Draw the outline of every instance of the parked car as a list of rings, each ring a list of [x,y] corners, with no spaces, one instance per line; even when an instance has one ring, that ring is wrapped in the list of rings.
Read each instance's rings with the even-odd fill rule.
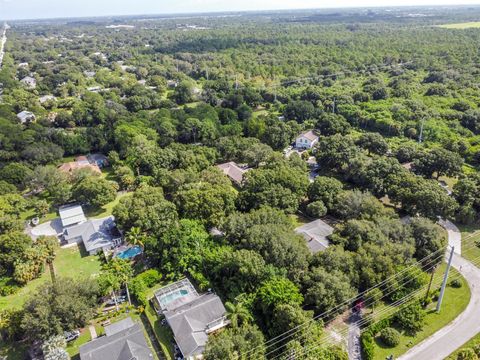
[[[77,330],[72,330],[74,331],[64,332],[65,341],[70,342],[77,339],[80,335],[80,332]]]
[[[116,300],[117,304],[120,304],[126,302],[127,300],[126,296],[118,296],[117,295]],[[106,302],[106,305],[109,306],[114,306],[115,304],[115,299],[113,298],[112,298]]]

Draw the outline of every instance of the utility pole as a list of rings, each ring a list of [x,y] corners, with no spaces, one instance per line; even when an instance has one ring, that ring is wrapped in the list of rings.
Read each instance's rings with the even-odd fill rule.
[[[420,132],[419,139],[419,143],[422,143],[423,139],[423,133],[425,121],[425,117],[423,117],[422,120]]]
[[[238,90],[238,78],[236,74],[235,77],[235,90]]]
[[[439,313],[441,308],[441,306],[443,299],[447,282],[450,268],[451,268],[451,264],[453,259],[454,251],[454,246],[452,246],[446,271],[444,277],[441,289],[439,298],[437,303],[436,312]]]
[[[333,109],[333,114],[335,114],[336,100],[335,96],[333,99],[332,111]]]
[[[206,79],[208,82],[209,78],[209,72],[207,67],[206,72]]]

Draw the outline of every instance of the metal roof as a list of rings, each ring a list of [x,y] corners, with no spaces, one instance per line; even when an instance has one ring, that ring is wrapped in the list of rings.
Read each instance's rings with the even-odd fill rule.
[[[59,208],[59,213],[62,223],[63,226],[66,227],[75,224],[76,224],[87,221],[82,208],[80,205],[72,205],[70,206],[63,206]]]

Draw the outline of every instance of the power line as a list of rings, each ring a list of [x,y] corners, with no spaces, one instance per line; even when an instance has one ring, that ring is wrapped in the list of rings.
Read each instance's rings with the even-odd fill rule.
[[[448,248],[444,247],[432,253],[420,260],[410,265],[403,269],[399,272],[393,275],[374,286],[360,293],[355,296],[348,299],[342,303],[314,317],[307,322],[300,325],[269,340],[265,344],[267,348],[268,348],[277,344],[284,341],[285,339],[295,335],[295,333],[299,332],[304,325],[305,327],[309,323],[326,317],[330,314],[342,308],[347,305],[352,303],[353,301],[366,294],[370,291],[374,289],[382,286],[386,284],[390,281],[400,276],[409,270],[425,263],[429,259],[434,256],[443,256],[443,252]],[[261,347],[259,346],[253,349],[252,349],[245,354],[246,356]]]
[[[343,303],[319,315],[300,325],[273,338],[266,342],[266,349],[284,341],[300,332],[301,328],[316,320],[323,318],[329,313],[348,303],[352,303],[356,299],[370,291],[381,286],[386,283],[394,279],[417,265],[425,264],[425,261],[429,258],[446,249],[447,247],[440,249],[406,268],[394,275],[386,279],[380,283],[360,293],[355,297],[349,299]],[[478,235],[479,231],[477,231],[463,238],[464,241]],[[274,350],[267,353],[269,354],[279,350],[287,344],[285,343]],[[252,349],[245,354],[246,355],[256,351],[261,346],[257,346],[256,348]],[[475,245],[470,245],[462,249],[466,251],[471,248],[476,247]],[[430,260],[430,263],[438,259],[439,255],[434,260]],[[393,291],[383,296],[381,299],[393,292]],[[407,283],[414,280],[411,279],[405,283]],[[431,267],[427,271],[433,268]]]
[[[400,304],[394,305],[397,307],[392,307],[392,303],[389,308],[383,309],[380,313],[384,314],[389,312],[389,310],[393,310],[393,312],[387,316],[390,316],[397,311],[398,305],[402,305],[406,303],[410,299],[417,295],[423,292],[428,285],[425,286],[417,290],[413,293],[408,295],[402,299]],[[327,342],[323,341],[312,346],[307,346],[302,350],[307,350],[304,355],[307,355],[311,351],[319,348]],[[370,318],[366,318],[356,324],[360,326],[360,327],[371,321],[373,317],[373,313],[369,314]],[[459,279],[463,277],[460,271],[459,273],[450,277],[451,281]],[[480,255],[470,262],[475,266],[480,265],[475,262],[480,259]],[[435,287],[440,285],[443,280],[441,281],[437,281]],[[347,329],[341,332],[345,337],[345,331],[350,331]],[[327,338],[333,338],[333,335],[329,334]],[[376,313],[375,316],[379,316]],[[282,355],[286,353],[280,354]]]
[[[383,293],[381,298],[375,300],[368,305],[365,306],[370,306],[376,303],[378,303],[383,299],[388,298],[388,296],[394,293],[398,288],[398,287],[402,287],[404,286],[423,275],[423,272],[419,272],[416,276],[413,277],[401,284],[394,283],[393,286],[394,288],[389,291],[390,292],[384,293]],[[431,270],[437,266],[437,264],[432,262],[436,260],[432,260],[430,263],[429,267],[425,271],[427,272]],[[272,350],[266,354],[267,356],[277,351],[287,345],[286,344],[286,343],[281,346],[273,350]],[[280,356],[278,355],[270,359],[273,360]]]

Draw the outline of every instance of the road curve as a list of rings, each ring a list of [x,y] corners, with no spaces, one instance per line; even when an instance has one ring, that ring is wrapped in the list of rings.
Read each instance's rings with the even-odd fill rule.
[[[471,290],[471,297],[470,302],[465,310],[453,321],[416,346],[411,349],[405,354],[398,358],[400,360],[420,359],[431,360],[440,360],[444,359],[460,347],[474,336],[480,332],[480,269],[462,257],[455,251],[452,264],[465,278]],[[449,223],[447,228],[449,235],[449,243],[458,241],[460,233],[454,224]]]

